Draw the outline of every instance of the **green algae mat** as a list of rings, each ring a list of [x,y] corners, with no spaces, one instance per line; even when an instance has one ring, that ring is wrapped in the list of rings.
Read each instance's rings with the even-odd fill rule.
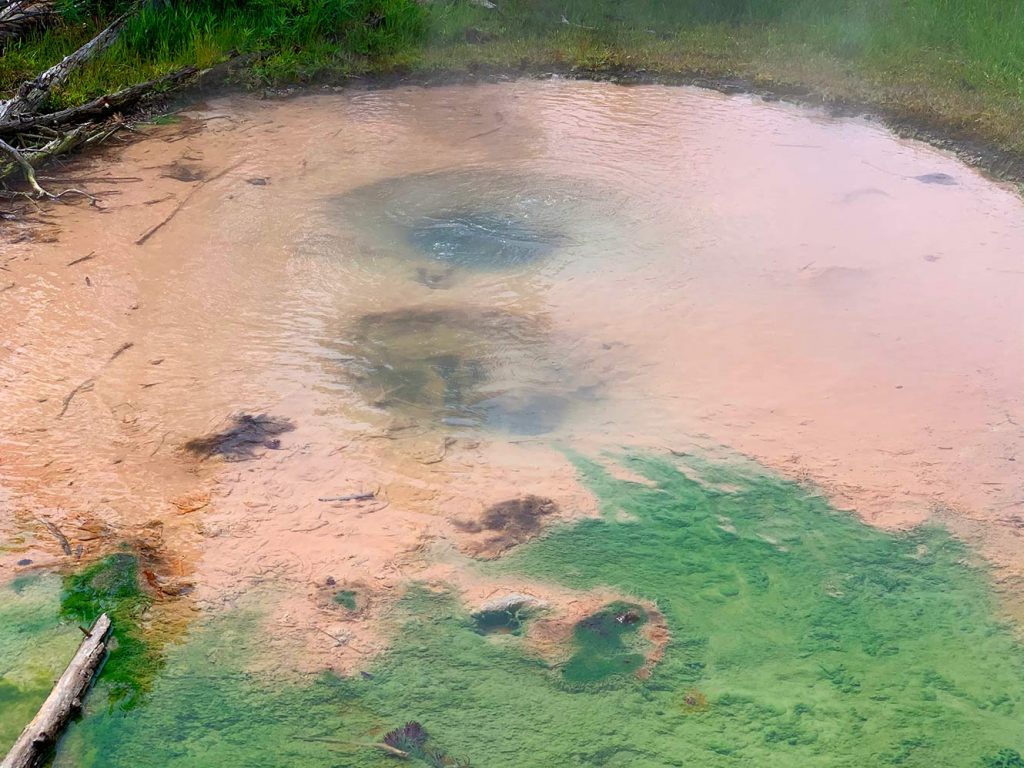
[[[563,662],[555,664],[532,655],[524,635],[534,614],[517,615],[507,631],[489,632],[453,596],[412,588],[399,607],[402,625],[393,649],[364,675],[341,679],[327,674],[306,684],[270,680],[251,671],[259,612],[242,608],[196,627],[183,642],[148,657],[153,679],[126,688],[124,661],[91,698],[87,716],[70,730],[55,766],[381,766],[394,764],[468,766],[794,766],[1021,766],[1024,743],[1024,650],[998,613],[985,570],[971,564],[971,554],[941,529],[930,527],[899,535],[868,528],[806,489],[748,468],[729,465],[680,465],[650,456],[620,456],[618,460],[648,483],[619,480],[594,461],[575,456],[581,479],[601,500],[604,517],[563,526],[497,561],[474,566],[491,578],[543,580],[579,590],[608,586],[624,598],[578,624]],[[7,722],[25,717],[41,689],[36,675],[18,672],[37,653],[25,643],[31,635],[67,644],[67,625],[60,625],[60,587],[45,579],[4,592],[0,618],[0,711],[4,740],[14,738]],[[659,609],[672,635],[663,657],[646,680],[633,674],[642,662],[643,604]],[[372,746],[386,736],[413,749],[404,762]]]

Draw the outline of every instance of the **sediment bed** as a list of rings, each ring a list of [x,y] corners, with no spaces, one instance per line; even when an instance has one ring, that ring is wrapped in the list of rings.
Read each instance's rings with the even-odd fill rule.
[[[211,100],[127,147],[116,166],[85,157],[72,172],[98,179],[103,206],[49,208],[45,219],[4,230],[1,407],[5,414],[1,569],[10,604],[59,618],[59,589],[47,574],[120,564],[136,590],[122,595],[135,659],[88,714],[70,733],[56,765],[86,765],[98,753],[112,765],[212,764],[228,758],[214,723],[223,711],[252,747],[292,765],[321,764],[327,753],[366,766],[392,759],[375,744],[413,721],[431,735],[416,746],[484,764],[699,764],[829,765],[832,758],[967,766],[1021,749],[1021,651],[1005,618],[1024,564],[1015,515],[1023,363],[1020,199],[944,155],[868,124],[695,89],[556,82],[359,91],[267,102],[232,96]],[[180,753],[168,734],[189,704],[197,727]],[[24,710],[39,688],[2,671]],[[90,600],[104,597],[103,568],[87,577]],[[215,659],[212,683],[196,677],[200,659]],[[985,558],[1006,587],[997,599],[990,587]]]

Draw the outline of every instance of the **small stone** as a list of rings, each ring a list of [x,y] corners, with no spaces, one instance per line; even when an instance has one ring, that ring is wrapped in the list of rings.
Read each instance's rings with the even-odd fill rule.
[[[940,185],[956,185],[958,183],[954,177],[945,173],[937,172],[918,175],[912,178],[922,183]]]

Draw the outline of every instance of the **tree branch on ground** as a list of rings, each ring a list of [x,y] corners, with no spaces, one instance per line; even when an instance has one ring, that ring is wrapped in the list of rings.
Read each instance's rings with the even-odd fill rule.
[[[35,114],[45,102],[53,88],[64,83],[73,72],[84,63],[114,43],[131,14],[126,14],[119,17],[92,39],[56,64],[43,72],[33,79],[23,83],[13,97],[5,102],[0,103],[0,122],[6,121],[17,116]]]

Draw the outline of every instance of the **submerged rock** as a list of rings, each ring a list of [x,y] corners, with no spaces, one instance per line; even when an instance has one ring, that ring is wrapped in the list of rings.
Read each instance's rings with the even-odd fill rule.
[[[918,181],[926,184],[945,185],[949,186],[958,184],[955,178],[948,174],[940,172],[916,175],[913,178]]]
[[[519,634],[528,620],[547,605],[544,601],[532,596],[519,593],[511,593],[502,597],[490,600],[483,604],[480,609],[472,615],[476,631],[481,634]]]

